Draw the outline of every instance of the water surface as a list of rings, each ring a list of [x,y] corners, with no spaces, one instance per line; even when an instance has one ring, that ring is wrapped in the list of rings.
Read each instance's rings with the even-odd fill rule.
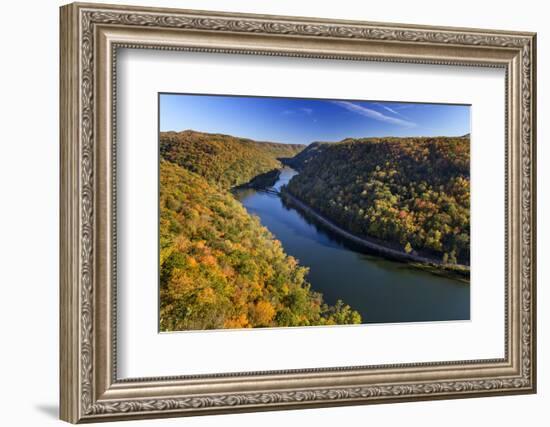
[[[280,240],[286,253],[298,259],[300,264],[310,268],[307,278],[314,290],[322,293],[326,302],[333,305],[339,298],[362,314],[363,323],[405,322],[420,321],[461,320],[470,319],[470,286],[458,280],[440,276],[410,267],[405,264],[367,254],[364,250],[349,242],[287,205],[276,195],[250,189],[238,190],[234,193],[250,214],[258,216],[263,224]],[[273,188],[279,189],[289,181],[297,172],[285,166]]]

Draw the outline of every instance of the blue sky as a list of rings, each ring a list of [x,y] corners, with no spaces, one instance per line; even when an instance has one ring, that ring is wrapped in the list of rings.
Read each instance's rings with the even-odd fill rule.
[[[304,144],[308,144],[315,141],[338,141],[350,137],[399,136],[459,136],[470,132],[470,106],[459,105],[339,100],[261,97],[222,96],[175,94],[160,94],[160,131],[179,131],[189,129],[213,133],[221,133],[263,141]]]

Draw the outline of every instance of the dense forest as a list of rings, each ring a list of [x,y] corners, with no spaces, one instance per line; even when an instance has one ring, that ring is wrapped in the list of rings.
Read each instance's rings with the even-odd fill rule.
[[[280,167],[282,163],[277,159],[292,157],[306,147],[302,145],[283,144],[266,142],[259,142],[227,135],[206,133],[190,130],[179,132],[160,132],[160,155],[162,159],[169,161],[198,174],[220,187],[226,189],[249,182],[253,177]]]
[[[303,170],[313,159],[321,154],[333,143],[323,142],[313,142],[304,149],[299,152],[294,156],[290,158],[286,158],[282,159],[284,164],[289,166],[299,171]]]
[[[299,265],[297,260],[285,253],[279,241],[259,222],[258,218],[250,215],[228,190],[232,185],[241,184],[256,175],[280,166],[276,158],[291,155],[304,147],[262,143],[220,135],[211,135],[186,131],[179,133],[168,132],[161,135],[160,192],[160,330],[165,331],[201,329],[323,325],[361,323],[361,315],[339,300],[333,307],[324,303],[321,295],[313,291],[306,280],[307,268]]]
[[[420,253],[447,264],[469,264],[470,252],[470,138],[466,135],[462,137],[346,139],[338,143],[314,143],[285,163],[300,171],[289,183],[286,190],[322,214],[356,235],[378,239],[407,253]]]

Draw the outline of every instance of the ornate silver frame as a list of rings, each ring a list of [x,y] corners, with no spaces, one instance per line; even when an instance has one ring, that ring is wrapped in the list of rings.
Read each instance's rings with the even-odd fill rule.
[[[60,129],[61,141],[60,296],[60,418],[73,423],[83,422],[266,410],[482,396],[536,392],[535,288],[536,209],[535,200],[535,69],[536,35],[527,33],[255,15],[89,4],[73,4],[61,7],[61,34]],[[506,177],[506,296],[505,355],[504,359],[262,372],[185,377],[118,380],[116,374],[116,258],[114,158],[116,83],[116,52],[119,47],[325,58],[500,67],[506,69]]]

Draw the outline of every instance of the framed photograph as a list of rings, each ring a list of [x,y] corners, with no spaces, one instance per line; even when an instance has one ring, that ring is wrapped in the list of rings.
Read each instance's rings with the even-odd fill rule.
[[[529,33],[87,4],[73,4],[61,7],[61,302],[60,325],[61,419],[74,423],[82,422],[529,393],[536,391],[535,288],[535,189],[535,34]]]

